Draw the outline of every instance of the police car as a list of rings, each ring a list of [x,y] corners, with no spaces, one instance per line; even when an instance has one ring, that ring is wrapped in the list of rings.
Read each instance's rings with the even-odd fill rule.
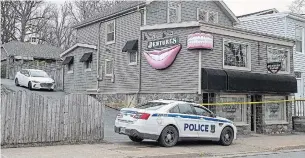
[[[117,133],[127,135],[133,142],[140,142],[145,139],[157,140],[161,146],[168,147],[174,146],[178,141],[188,139],[198,139],[216,141],[225,146],[230,145],[236,137],[237,130],[233,122],[225,118],[218,117],[205,107],[197,104],[188,102],[171,100],[154,100],[142,105],[140,105],[134,108],[122,108],[116,118],[114,130]]]

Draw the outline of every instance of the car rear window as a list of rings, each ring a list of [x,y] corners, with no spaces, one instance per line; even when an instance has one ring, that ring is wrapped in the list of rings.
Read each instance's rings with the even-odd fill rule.
[[[149,102],[135,107],[135,108],[142,109],[152,110],[156,110],[164,106],[165,105],[167,105],[167,103],[159,102]]]

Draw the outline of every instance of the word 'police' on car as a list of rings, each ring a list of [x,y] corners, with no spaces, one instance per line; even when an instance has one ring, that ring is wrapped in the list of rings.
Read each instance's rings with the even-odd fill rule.
[[[134,108],[123,108],[117,116],[115,121],[115,125],[114,129],[116,133],[127,135],[133,142],[140,142],[146,139],[157,140],[161,146],[170,147],[175,145],[178,141],[188,139],[198,139],[216,141],[225,146],[231,145],[236,136],[237,130],[233,122],[225,118],[219,117],[203,106],[193,103],[171,100],[154,100],[142,105],[137,106]]]

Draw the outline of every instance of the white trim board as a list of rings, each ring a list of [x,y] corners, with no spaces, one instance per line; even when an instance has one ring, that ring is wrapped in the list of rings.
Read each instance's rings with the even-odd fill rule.
[[[233,28],[226,28],[217,26],[202,24],[200,28],[201,31],[218,34],[229,36],[246,39],[251,40],[264,42],[269,43],[282,45],[289,46],[294,46],[294,42],[293,40],[285,39],[281,39],[283,40],[273,37],[271,37],[267,35],[261,35],[253,33],[248,31],[244,31]]]
[[[71,51],[78,47],[82,47],[94,49],[97,49],[97,46],[93,45],[78,43],[77,43],[62,53],[60,54],[60,58],[61,57],[67,54]]]

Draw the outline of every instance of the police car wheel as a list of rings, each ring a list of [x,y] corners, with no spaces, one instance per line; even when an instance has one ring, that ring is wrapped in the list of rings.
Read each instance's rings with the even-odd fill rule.
[[[178,132],[176,128],[172,126],[168,126],[164,128],[159,138],[159,140],[158,140],[160,145],[165,147],[169,147],[173,146],[177,143],[179,136]]]
[[[232,145],[231,144],[232,142],[234,137],[234,133],[233,129],[229,127],[225,127],[222,131],[220,137],[220,144],[226,146]]]
[[[142,139],[137,137],[129,136],[130,139],[134,142],[142,142],[144,140]]]

